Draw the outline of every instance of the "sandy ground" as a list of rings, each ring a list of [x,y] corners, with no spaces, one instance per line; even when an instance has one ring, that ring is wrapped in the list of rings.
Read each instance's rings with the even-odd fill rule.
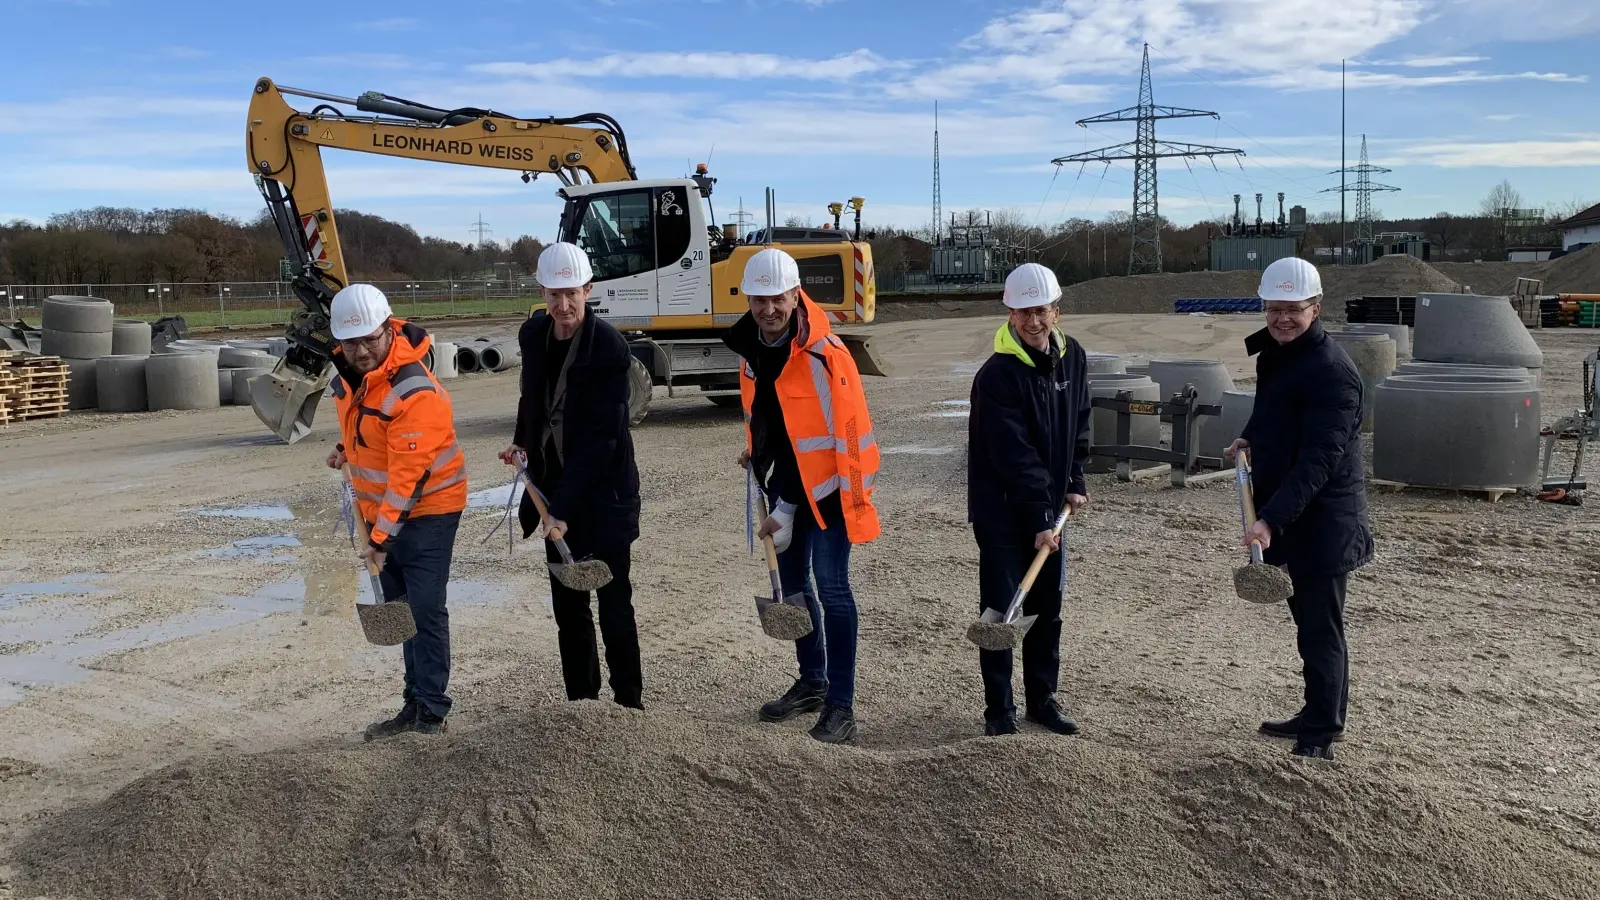
[[[364,582],[333,530],[338,482],[321,463],[335,441],[331,407],[324,405],[315,435],[289,448],[275,443],[245,408],[135,416],[85,415],[0,430],[0,680],[0,845],[159,768],[203,754],[347,741],[398,705],[400,652],[364,645],[348,603]],[[1600,897],[1600,783],[1594,710],[1600,698],[1600,511],[1508,497],[1497,503],[1444,493],[1372,493],[1379,559],[1353,578],[1348,616],[1353,658],[1349,733],[1334,767],[1364,784],[1387,779],[1430,801],[1479,811],[1590,867],[1570,874]],[[1085,728],[1079,740],[1180,776],[1196,757],[1236,759],[1241,771],[1269,781],[1287,771],[1286,745],[1257,738],[1255,723],[1299,708],[1298,663],[1286,609],[1246,605],[1233,597],[1236,515],[1231,483],[1176,490],[1160,480],[1131,484],[1094,476],[1091,512],[1067,530],[1071,569],[1063,646],[1063,697]],[[885,467],[877,483],[885,534],[857,551],[852,570],[862,616],[857,745],[867,751],[928,753],[982,734],[976,654],[961,635],[976,610],[976,553],[965,517],[965,399],[999,318],[884,322],[871,330],[897,374],[867,384]],[[650,710],[718,728],[756,728],[754,709],[792,679],[793,651],[760,635],[751,597],[767,585],[762,561],[745,550],[739,416],[691,395],[669,400],[659,392],[650,418],[634,431],[644,488],[644,536],[634,549],[635,591]],[[454,735],[563,701],[547,583],[537,549],[520,543],[508,559],[504,530],[484,543],[507,496],[508,475],[493,455],[508,442],[517,381],[510,373],[448,381],[477,505],[464,518],[452,580]],[[1256,317],[1068,316],[1063,325],[1095,352],[1226,359],[1242,382],[1251,371],[1240,344]],[[1546,332],[1545,419],[1577,406],[1577,360],[1595,344],[1593,332]],[[510,331],[510,325],[438,328],[444,338]],[[0,898],[15,887],[14,874],[0,874]]]

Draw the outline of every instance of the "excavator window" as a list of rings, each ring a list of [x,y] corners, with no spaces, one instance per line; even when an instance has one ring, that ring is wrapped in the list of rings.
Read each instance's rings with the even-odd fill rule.
[[[653,200],[651,190],[638,190],[586,197],[582,202],[583,210],[567,221],[577,223],[577,234],[568,236],[589,255],[596,282],[654,271],[656,266],[652,216]]]
[[[677,187],[659,187],[654,189],[656,221],[656,251],[658,263],[662,268],[678,265],[688,252],[691,238],[691,217],[687,209],[684,189]]]

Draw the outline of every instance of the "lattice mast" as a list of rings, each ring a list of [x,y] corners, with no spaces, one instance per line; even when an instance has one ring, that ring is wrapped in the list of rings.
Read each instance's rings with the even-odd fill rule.
[[[1053,159],[1054,164],[1132,160],[1135,164],[1129,274],[1162,272],[1157,159],[1162,158],[1194,158],[1245,154],[1238,149],[1157,140],[1155,122],[1164,119],[1202,117],[1221,118],[1216,112],[1154,104],[1149,59],[1149,46],[1144,44],[1138,106],[1077,120],[1081,128],[1095,123],[1136,122],[1136,141]]]

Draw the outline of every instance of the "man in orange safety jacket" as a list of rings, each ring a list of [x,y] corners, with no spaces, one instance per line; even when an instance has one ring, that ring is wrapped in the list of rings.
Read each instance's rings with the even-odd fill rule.
[[[853,705],[858,618],[848,572],[850,546],[877,538],[881,526],[870,496],[880,459],[857,366],[841,340],[832,333],[826,314],[801,290],[797,262],[782,250],[767,247],[748,261],[741,286],[751,308],[725,334],[724,342],[744,359],[740,382],[748,443],[738,462],[752,468],[771,509],[758,534],[774,538],[783,593],[804,592],[812,616],[812,632],[795,642],[800,676],[784,695],[761,706],[760,719],[773,723],[821,708],[810,736],[827,743],[847,742],[856,734]]]
[[[362,558],[377,563],[385,600],[405,596],[412,608],[417,634],[402,645],[405,668],[402,710],[394,718],[368,726],[365,737],[370,740],[409,731],[440,734],[452,703],[445,692],[451,667],[446,592],[455,536],[467,497],[467,479],[462,451],[456,439],[450,398],[423,361],[433,341],[421,327],[394,317],[384,294],[371,284],[353,284],[337,292],[331,305],[332,334],[338,342],[331,357],[337,373],[331,385],[339,417],[341,440],[326,462],[332,468],[349,467],[358,513],[369,526],[369,543],[361,549]]]

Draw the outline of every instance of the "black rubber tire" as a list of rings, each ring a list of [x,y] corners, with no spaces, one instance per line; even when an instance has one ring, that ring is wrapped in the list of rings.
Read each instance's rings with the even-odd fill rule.
[[[653,391],[653,382],[649,371],[637,357],[630,357],[629,376],[629,396],[628,401],[630,426],[638,426],[648,415]]]
[[[55,356],[65,359],[90,360],[113,354],[113,331],[108,327],[104,332],[79,332],[44,329],[41,334],[41,350],[44,355]]]
[[[43,302],[41,325],[43,329],[65,332],[94,333],[109,333],[113,330],[114,310],[111,302],[98,298],[58,295],[47,297]]]

